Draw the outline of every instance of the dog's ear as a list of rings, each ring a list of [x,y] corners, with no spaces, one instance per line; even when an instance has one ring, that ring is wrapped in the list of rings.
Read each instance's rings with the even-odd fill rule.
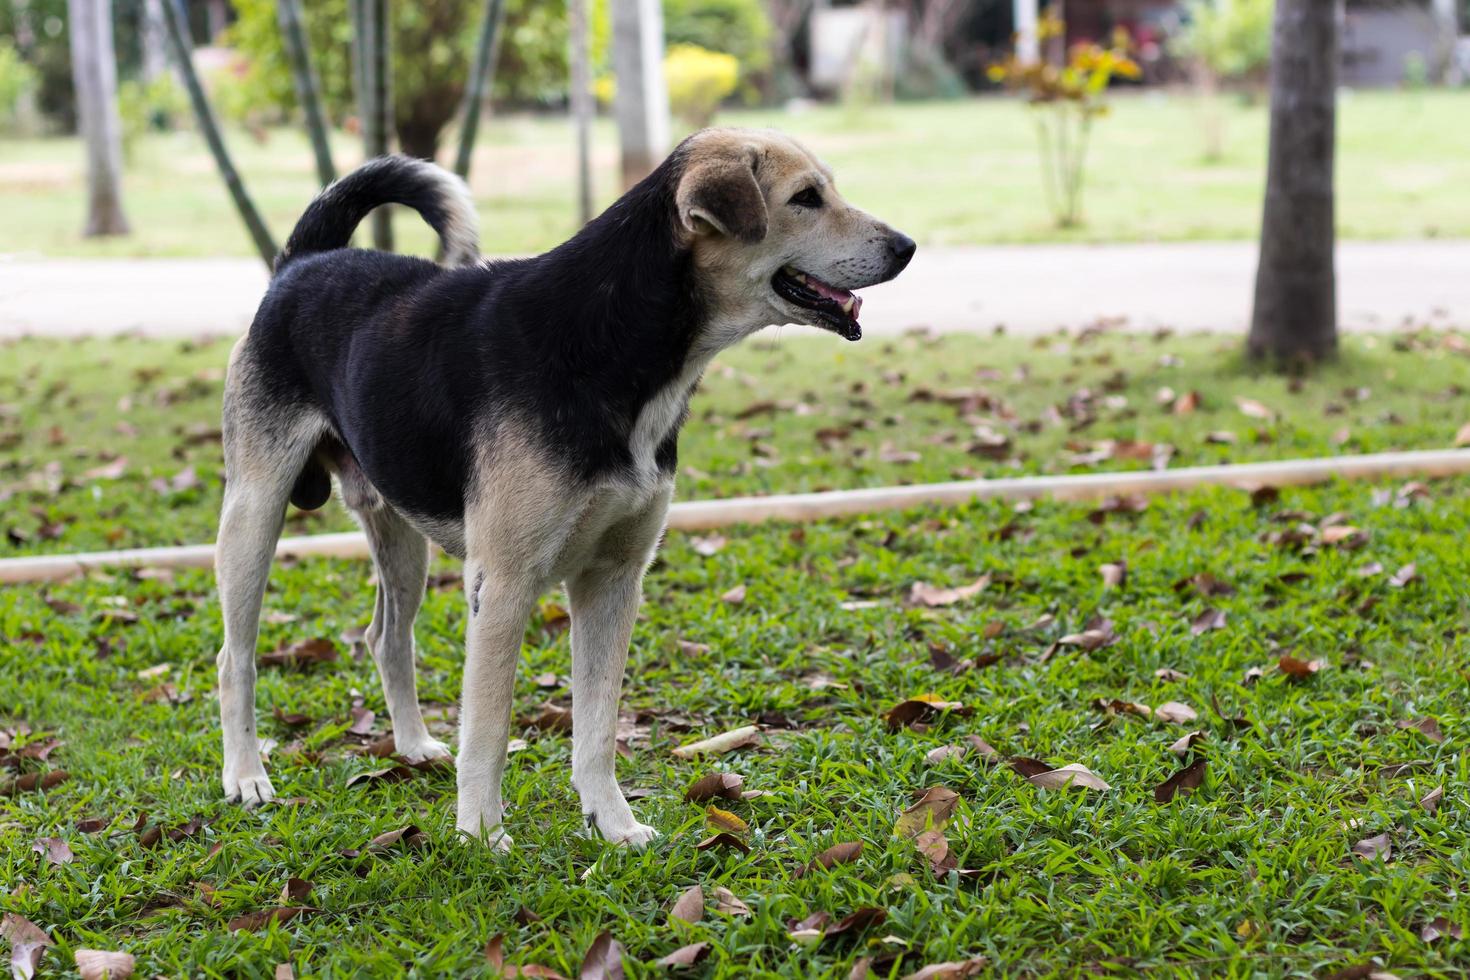
[[[680,222],[688,232],[697,234],[704,230],[701,224],[719,233],[749,244],[761,241],[767,233],[768,215],[763,193],[755,177],[756,157],[752,148],[741,151],[695,155],[691,158],[677,187],[676,202]]]

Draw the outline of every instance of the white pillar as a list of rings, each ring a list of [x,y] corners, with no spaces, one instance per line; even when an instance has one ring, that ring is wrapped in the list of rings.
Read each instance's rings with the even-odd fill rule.
[[[666,154],[670,138],[670,109],[663,65],[664,50],[661,0],[613,0],[613,63],[616,82],[615,106],[621,149],[621,172],[624,189],[630,188],[654,169]]]
[[[1015,39],[1015,48],[1017,59],[1024,64],[1031,64],[1039,61],[1038,21],[1039,17],[1038,0],[1013,0],[1013,19]]]

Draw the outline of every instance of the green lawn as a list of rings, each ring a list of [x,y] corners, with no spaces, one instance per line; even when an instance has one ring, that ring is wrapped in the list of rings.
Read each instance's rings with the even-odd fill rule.
[[[1064,233],[1053,228],[1043,203],[1032,124],[1023,105],[1001,98],[925,104],[726,112],[722,124],[779,127],[807,141],[834,167],[846,195],[929,244],[1059,241],[1135,241],[1251,238],[1257,234],[1265,156],[1265,106],[1224,103],[1228,150],[1220,162],[1204,162],[1198,102],[1184,95],[1119,96],[1114,113],[1098,124],[1089,160],[1086,226]],[[55,255],[245,255],[250,247],[203,145],[191,132],[142,138],[132,150],[124,188],[135,235],[111,241],[82,240],[82,153],[70,140],[8,140],[0,151],[0,212],[8,217],[3,251]],[[1470,113],[1470,90],[1345,93],[1340,104],[1337,184],[1340,234],[1347,238],[1470,237],[1470,154],[1465,153],[1464,120]],[[574,228],[571,128],[559,117],[513,117],[490,122],[472,174],[488,253],[543,250],[567,237]],[[240,170],[278,240],[282,241],[314,191],[312,163],[304,137],[296,130],[276,130],[262,143],[242,131],[229,134]],[[615,188],[615,133],[605,120],[598,126],[596,185],[605,204]],[[402,220],[399,233],[411,250],[428,251],[429,237],[416,221]],[[343,168],[359,159],[360,144],[340,135],[336,159]]]
[[[0,728],[13,733],[2,765],[25,774],[64,769],[66,782],[0,797],[0,865],[6,906],[49,932],[53,973],[80,947],[131,951],[140,975],[265,976],[288,961],[298,976],[485,973],[484,944],[503,932],[506,960],[573,974],[599,931],[623,943],[629,977],[663,976],[653,961],[690,942],[711,944],[694,976],[841,978],[865,955],[881,977],[903,977],[927,963],[983,956],[1003,975],[1321,976],[1370,962],[1404,976],[1461,977],[1470,966],[1465,856],[1470,850],[1464,742],[1470,479],[1420,486],[1356,484],[1284,491],[1273,501],[1222,487],[1099,514],[1092,505],[989,503],[807,525],[726,530],[724,544],[672,534],[649,577],[625,698],[629,752],[619,765],[637,813],[665,834],[647,853],[625,853],[582,834],[564,731],[526,724],[505,787],[517,849],[506,859],[453,839],[453,778],[444,771],[349,786],[350,777],[386,766],[362,751],[387,722],[374,669],[341,634],[366,623],[372,599],[363,563],[311,560],[276,569],[267,598],[262,651],[320,636],[341,655],[299,671],[263,667],[259,702],[280,804],[249,814],[220,801],[213,661],[220,631],[208,573],[112,574],[58,586],[0,589]],[[1012,472],[1057,472],[1143,465],[1116,440],[1173,444],[1172,464],[1447,445],[1469,413],[1462,337],[1347,338],[1343,363],[1295,385],[1249,372],[1219,337],[906,338],[854,346],[794,333],[729,355],[709,374],[682,447],[681,498]],[[0,357],[0,529],[17,532],[4,553],[206,540],[218,498],[218,444],[209,437],[227,345],[117,341],[11,343]],[[420,694],[442,734],[453,735],[463,600],[445,560],[419,619]],[[549,608],[529,628],[515,716],[567,703],[568,643]],[[714,802],[748,822],[742,850],[694,847],[715,831],[685,788],[708,771],[739,773],[758,799]],[[939,870],[894,825],[915,794],[939,785],[959,795],[944,832],[954,867]],[[979,752],[929,754],[976,736],[1008,758],[1087,766],[1109,790],[1045,790]],[[1195,729],[1206,776],[1195,794],[1157,803],[1154,788],[1184,764],[1168,746]],[[679,761],[671,747],[757,721],[764,741],[713,760]],[[964,706],[915,728],[889,729],[883,714],[906,698],[929,693]],[[792,921],[871,908],[887,916],[865,928],[793,940]],[[264,930],[230,933],[232,918],[288,903],[316,910]],[[949,606],[911,603],[912,585],[964,586],[984,574],[989,586]],[[674,899],[697,883],[708,901],[701,923],[670,922]],[[857,859],[801,875],[802,866],[835,844],[862,841]],[[1141,719],[1120,705],[1186,704],[1198,720]],[[1158,406],[1159,388],[1201,395],[1197,410],[1177,415]],[[54,865],[31,848],[41,837],[65,840],[75,859]],[[1295,681],[1278,667],[1284,654],[1326,665]],[[377,714],[368,736],[350,734],[356,700]],[[307,899],[283,903],[289,877],[315,884]],[[716,888],[727,888],[749,913],[718,911]],[[416,844],[368,842],[413,824]],[[337,506],[297,530],[343,526]],[[1386,833],[1392,853],[1365,860],[1360,851]],[[1270,421],[1241,411],[1237,397],[1269,407]],[[1122,563],[1127,579],[1109,588],[1102,567]]]

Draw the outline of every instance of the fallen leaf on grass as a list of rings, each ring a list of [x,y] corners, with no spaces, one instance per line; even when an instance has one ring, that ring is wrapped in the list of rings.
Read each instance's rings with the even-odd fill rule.
[[[747,594],[747,588],[745,584],[740,584],[723,593],[720,597],[721,601],[731,605],[740,605],[745,601]]]
[[[1360,547],[1367,543],[1368,533],[1351,525],[1335,525],[1321,529],[1321,539],[1323,544],[1339,547],[1346,550],[1352,550]]]
[[[91,949],[76,949],[74,953],[74,960],[82,980],[121,980],[132,975],[135,968],[135,959],[132,954],[119,951],[106,951]]]
[[[10,965],[13,978],[17,980],[29,980],[33,975],[47,947],[54,945],[50,937],[32,922],[19,914],[7,912],[0,921],[0,936],[8,940],[11,947]]]
[[[352,722],[348,729],[348,733],[365,736],[370,734],[375,720],[375,712],[360,706],[356,706],[351,709]]]
[[[283,904],[291,905],[303,903],[314,889],[314,883],[297,877],[290,877],[284,885],[279,899]]]
[[[1426,943],[1432,943],[1446,935],[1457,940],[1463,938],[1463,931],[1460,925],[1452,922],[1443,916],[1439,916],[1423,925],[1420,929],[1419,934],[1422,941]]]
[[[713,805],[709,805],[706,810],[706,819],[709,826],[714,830],[735,833],[743,833],[749,830],[748,824],[739,816],[731,812],[719,808]]]
[[[916,803],[902,812],[895,823],[894,833],[899,836],[913,838],[926,829],[939,829],[944,827],[959,803],[959,795],[946,787],[936,786],[926,790]]]
[[[321,638],[313,638],[299,641],[284,648],[260,655],[258,662],[263,666],[280,666],[297,668],[334,661],[338,658],[338,652],[331,639]]]
[[[562,974],[550,968],[538,964],[506,965],[504,961],[504,934],[497,934],[487,943],[484,951],[485,959],[495,975],[508,980],[519,980],[519,978],[535,978],[535,980],[567,980]]]
[[[1444,789],[1440,786],[1432,790],[1418,801],[1420,807],[1430,814],[1434,814],[1437,810],[1440,803],[1443,797]]]
[[[1129,714],[1147,719],[1153,717],[1153,709],[1147,705],[1136,702],[1124,701],[1118,698],[1108,699],[1098,698],[1093,703],[1093,707],[1110,716],[1118,714]]]
[[[864,844],[860,841],[838,843],[827,848],[809,862],[799,868],[796,873],[797,877],[801,877],[814,871],[818,868],[829,869],[837,865],[853,862],[862,854]]]
[[[676,920],[691,924],[701,921],[704,913],[704,895],[702,887],[696,884],[685,891],[676,899],[669,913],[670,920]]]
[[[1402,730],[1416,730],[1435,743],[1441,743],[1445,740],[1437,720],[1431,717],[1412,720],[1402,719],[1395,722],[1395,727]]]
[[[884,714],[884,718],[890,730],[896,730],[922,722],[926,722],[947,712],[951,712],[961,717],[967,717],[973,714],[973,708],[968,708],[960,702],[946,701],[932,693],[925,693],[903,701]]]
[[[49,863],[58,866],[73,862],[74,854],[68,843],[62,839],[54,837],[40,838],[32,846],[33,851],[44,856]]]
[[[1199,730],[1188,733],[1170,745],[1167,750],[1181,758],[1188,754],[1191,749],[1197,742],[1202,741],[1206,738],[1206,732]]]
[[[579,980],[624,980],[623,946],[607,932],[602,932],[594,940],[584,957],[578,973]]]
[[[674,748],[671,753],[679,759],[689,759],[698,755],[709,754],[713,755],[725,753],[754,744],[758,741],[759,727],[754,725],[747,725],[692,743]]]
[[[1170,802],[1176,795],[1189,795],[1202,784],[1207,768],[1207,759],[1200,758],[1174,773],[1153,789],[1156,803],[1162,804]]]
[[[45,772],[35,772],[24,774],[5,783],[0,783],[0,795],[10,795],[17,792],[49,789],[69,779],[71,774],[64,770],[52,770]]]
[[[1159,720],[1170,723],[1182,724],[1198,720],[1198,713],[1189,706],[1177,701],[1170,701],[1157,707],[1154,711],[1154,717]]]
[[[1114,644],[1120,640],[1110,620],[1102,619],[1095,625],[1090,625],[1081,632],[1065,635],[1056,642],[1063,646],[1077,646],[1088,653]]]
[[[715,910],[725,914],[735,916],[747,916],[751,914],[750,908],[727,888],[720,886],[714,889]]]
[[[1249,729],[1253,727],[1253,722],[1242,715],[1238,716],[1227,716],[1221,709],[1217,694],[1211,693],[1211,706],[1216,716],[1226,723],[1239,730]]]
[[[850,933],[856,934],[884,922],[887,916],[886,910],[875,907],[861,907],[850,913],[826,929],[823,935],[823,941]]]
[[[1381,858],[1385,863],[1392,858],[1392,848],[1389,833],[1385,832],[1378,835],[1358,841],[1353,845],[1351,852],[1354,857],[1370,860]]]
[[[272,922],[284,924],[299,916],[320,911],[314,908],[303,906],[288,906],[261,910],[232,918],[227,924],[226,929],[231,932],[243,931],[254,932],[267,928]]]
[[[1204,610],[1192,620],[1190,630],[1192,635],[1197,636],[1212,630],[1225,629],[1227,621],[1227,614],[1222,610],[1211,607]]]
[[[1099,572],[1105,589],[1121,588],[1126,584],[1127,576],[1127,561],[1105,563],[1099,567]]]
[[[572,710],[549,702],[542,705],[537,715],[525,721],[526,727],[533,727],[542,732],[557,731],[568,733],[573,731]]]
[[[705,557],[712,557],[725,547],[727,540],[723,535],[714,534],[709,536],[693,536],[689,539],[691,546],[696,553]]]
[[[1412,582],[1417,578],[1417,568],[1415,563],[1408,563],[1397,570],[1393,576],[1389,579],[1389,585],[1394,588],[1403,588]]]
[[[387,783],[403,781],[414,777],[414,769],[408,766],[399,764],[388,768],[359,773],[351,777],[345,785],[349,788],[360,786],[370,786],[380,782]]]
[[[694,782],[686,791],[684,799],[690,802],[706,802],[716,797],[732,800],[742,799],[743,778],[740,774],[725,772],[716,772],[707,774]]]
[[[944,876],[957,865],[956,859],[951,855],[949,843],[942,829],[934,828],[920,833],[914,838],[917,849],[927,860],[935,876]]]
[[[380,853],[388,851],[396,844],[401,842],[405,847],[414,848],[425,846],[428,842],[427,836],[415,825],[410,824],[404,827],[377,835],[369,843],[366,849],[371,852]]]
[[[943,962],[929,965],[905,976],[901,980],[962,980],[981,975],[988,965],[988,959],[983,956],[977,956],[967,960]]]
[[[1159,679],[1168,682],[1181,682],[1187,680],[1189,675],[1175,669],[1167,667],[1156,669],[1153,675]]]
[[[1237,396],[1235,400],[1239,410],[1248,417],[1265,421],[1270,421],[1275,419],[1277,413],[1259,401],[1245,397]]]
[[[721,832],[705,839],[695,845],[696,851],[704,851],[716,848],[726,848],[738,850],[744,853],[750,853],[750,846],[735,835],[725,832]]]
[[[670,968],[698,965],[709,955],[709,942],[696,942],[679,948],[655,961],[655,965]]]
[[[1023,757],[1015,757],[1008,761],[1012,768],[1035,786],[1048,789],[1065,788],[1082,788],[1094,790],[1107,790],[1112,788],[1095,773],[1080,764],[1074,764],[1054,769],[1039,760]]]
[[[978,594],[988,586],[992,577],[986,573],[970,585],[954,588],[939,588],[922,581],[914,582],[910,589],[909,600],[912,605],[931,607],[939,607],[951,605]]]
[[[280,963],[275,966],[274,973],[274,980],[295,980],[294,968],[288,963]]]
[[[1317,660],[1304,661],[1288,653],[1280,657],[1278,661],[1278,669],[1284,674],[1290,678],[1299,680],[1313,675],[1320,671],[1325,665],[1323,661]]]

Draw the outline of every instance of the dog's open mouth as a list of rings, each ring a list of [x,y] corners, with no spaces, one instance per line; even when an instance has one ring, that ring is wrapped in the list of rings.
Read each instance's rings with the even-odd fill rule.
[[[858,341],[862,335],[858,319],[863,299],[849,291],[832,286],[791,266],[785,266],[772,278],[772,287],[776,294],[791,303],[815,314],[816,325],[832,331],[850,341]]]

